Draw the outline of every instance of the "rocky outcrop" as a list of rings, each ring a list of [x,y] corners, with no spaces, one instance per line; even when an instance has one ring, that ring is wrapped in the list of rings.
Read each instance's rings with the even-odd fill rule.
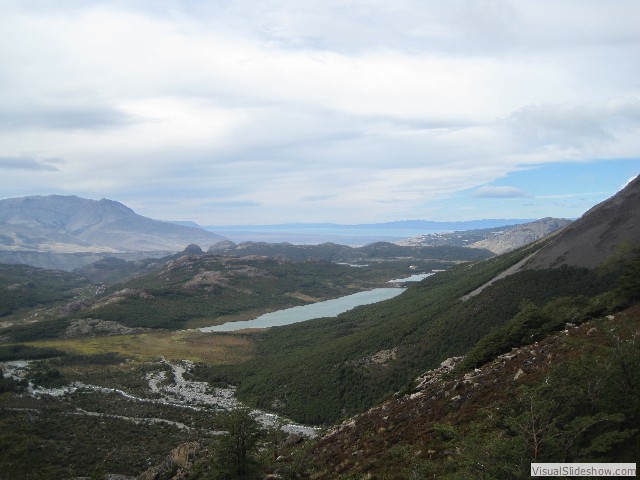
[[[195,244],[190,244],[184,249],[182,253],[185,255],[200,255],[204,254],[204,253],[201,247]]]
[[[180,480],[188,478],[190,468],[200,452],[202,451],[202,446],[197,442],[187,442],[173,449],[161,464],[151,467],[137,477],[140,480]]]
[[[66,329],[63,337],[68,338],[77,338],[86,337],[105,336],[134,334],[141,333],[147,330],[142,328],[131,328],[117,322],[90,318],[74,320]]]
[[[503,231],[495,232],[487,238],[469,245],[470,247],[487,249],[496,254],[502,254],[531,243],[552,233],[570,224],[571,220],[546,217],[537,221],[511,227]]]

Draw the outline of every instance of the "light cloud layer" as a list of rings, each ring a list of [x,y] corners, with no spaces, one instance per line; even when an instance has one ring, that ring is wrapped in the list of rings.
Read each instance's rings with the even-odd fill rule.
[[[414,1],[294,2],[287,0],[223,2],[196,1],[56,2],[0,0],[0,167],[3,171],[2,197],[51,192],[119,199],[149,217],[191,219],[206,224],[306,221],[367,222],[414,218],[462,218],[465,212],[435,211],[433,206],[462,191],[468,198],[525,197],[526,185],[496,187],[492,183],[520,170],[561,162],[588,162],[637,157],[640,150],[640,32],[636,26],[640,4],[634,0],[620,0],[615,8],[597,1]],[[516,216],[505,201],[504,217]],[[553,215],[545,203],[538,216]],[[54,165],[45,158],[63,159]]]

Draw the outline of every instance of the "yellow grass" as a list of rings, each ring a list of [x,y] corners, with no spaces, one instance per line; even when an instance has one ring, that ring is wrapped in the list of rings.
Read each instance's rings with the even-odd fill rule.
[[[236,335],[209,333],[202,333],[196,330],[187,330],[174,332],[158,332],[142,334],[98,337],[91,338],[51,340],[29,343],[34,346],[53,347],[72,353],[87,354],[114,352],[140,360],[153,360],[162,357],[172,361],[184,360],[183,359],[211,364],[237,364],[248,360],[253,357],[255,350],[253,342],[244,336]]]

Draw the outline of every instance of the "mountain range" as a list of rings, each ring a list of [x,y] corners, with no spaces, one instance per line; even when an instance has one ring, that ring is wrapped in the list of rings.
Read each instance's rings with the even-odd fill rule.
[[[137,252],[178,252],[190,244],[199,244],[206,247],[223,239],[220,235],[200,228],[155,220],[140,215],[121,203],[106,199],[96,201],[73,196],[50,195],[46,196],[30,196],[0,200],[0,251],[19,252],[78,253],[115,254]]]
[[[212,253],[227,255],[241,255],[252,254],[274,256],[280,255],[294,260],[319,259],[330,261],[347,261],[373,257],[372,252],[361,252],[348,246],[364,245],[395,238],[413,232],[427,232],[435,230],[468,230],[451,234],[422,235],[423,240],[429,237],[438,238],[438,242],[405,242],[404,245],[448,247],[469,247],[471,242],[487,238],[490,234],[506,229],[505,225],[522,224],[526,220],[508,219],[493,219],[457,222],[443,222],[412,220],[374,224],[345,225],[333,224],[289,224],[253,226],[202,227],[191,221],[165,222],[144,217],[121,203],[106,198],[98,201],[72,196],[51,195],[47,196],[30,196],[0,200],[0,262],[35,266],[70,271],[109,257],[130,261],[153,257],[157,258],[183,250],[187,245],[195,244]],[[231,238],[274,239],[298,240],[299,246],[286,242],[273,243],[254,241],[235,244],[213,231],[213,227],[221,229]],[[371,247],[388,259],[390,255],[422,256],[417,250],[408,253],[387,244],[383,247]],[[340,244],[330,242],[320,243],[325,239],[339,240]],[[431,253],[439,259],[443,252],[437,253],[432,249]],[[469,258],[479,258],[476,253],[469,252]],[[484,245],[472,246],[487,251]],[[464,251],[455,254],[463,259]],[[544,232],[538,228],[538,237]]]

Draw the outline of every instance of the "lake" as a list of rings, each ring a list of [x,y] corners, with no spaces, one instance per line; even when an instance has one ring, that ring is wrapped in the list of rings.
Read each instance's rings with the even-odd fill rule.
[[[417,282],[422,280],[435,274],[435,272],[431,272],[429,273],[425,273],[415,274],[405,278],[391,280],[387,283],[398,283],[413,282]]]
[[[402,293],[406,289],[396,287],[394,288],[377,288],[369,291],[365,291],[330,300],[290,308],[264,314],[252,320],[231,322],[214,326],[201,328],[200,332],[226,332],[252,328],[266,328],[291,324],[316,318],[333,317],[361,305],[371,304],[390,299]]]

